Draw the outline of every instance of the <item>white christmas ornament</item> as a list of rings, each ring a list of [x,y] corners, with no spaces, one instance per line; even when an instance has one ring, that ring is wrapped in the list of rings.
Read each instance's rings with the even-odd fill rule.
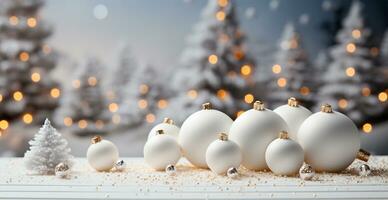
[[[232,125],[230,129],[229,137],[231,141],[235,141],[239,146],[242,152],[243,158],[242,165],[252,170],[263,170],[267,168],[265,160],[265,152],[270,142],[277,138],[279,132],[284,130],[288,132],[288,127],[282,118],[271,110],[265,108],[263,103],[257,100],[254,104],[253,109],[248,110],[238,117]]]
[[[339,172],[347,168],[354,160],[357,157],[362,160],[367,161],[370,154],[364,151],[359,151],[360,145],[360,136],[357,128],[353,122],[346,116],[341,113],[332,110],[332,107],[328,104],[326,104],[321,107],[321,112],[318,112],[312,115],[305,120],[300,127],[298,133],[298,141],[306,153],[305,158],[307,163],[311,165],[316,171]]]
[[[165,118],[163,122],[153,127],[149,133],[148,137],[147,141],[148,140],[152,137],[158,134],[157,131],[159,130],[163,130],[165,134],[173,136],[176,140],[178,140],[178,136],[180,129],[179,127],[175,125],[173,120],[169,118]]]
[[[116,162],[119,158],[119,153],[117,147],[111,142],[107,140],[103,140],[100,136],[96,136],[92,138],[92,143],[89,147],[87,151],[87,158],[89,165],[93,168],[98,171],[108,171],[110,170],[115,166]]]
[[[271,171],[278,175],[292,175],[297,174],[299,170],[303,164],[304,160],[304,153],[302,147],[298,143],[293,140],[289,139],[287,132],[281,131],[278,139],[275,140],[270,143],[266,151],[265,157],[267,164]]]
[[[289,137],[295,141],[297,141],[297,132],[299,128],[303,121],[309,117],[312,113],[311,111],[304,107],[300,105],[299,104],[297,100],[293,97],[292,97],[288,99],[288,103],[287,105],[283,105],[275,109],[274,112],[281,116],[287,124],[290,130],[289,135]]]
[[[223,132],[229,132],[230,127],[233,121],[230,117],[223,113],[219,111],[211,109],[211,103],[203,104],[203,110],[197,112],[189,116],[184,122],[181,128],[179,135],[179,142],[182,148],[185,157],[194,165],[198,167],[204,168],[208,168],[206,161],[206,151],[210,143],[217,139],[217,134]]]
[[[167,166],[171,165],[175,165],[181,157],[180,147],[174,137],[170,135],[165,134],[163,130],[157,130],[158,134],[150,138],[146,143],[144,147],[144,158],[146,163],[152,168],[159,171],[165,170]]]
[[[231,168],[237,168],[241,165],[242,157],[241,151],[239,147],[235,142],[228,140],[228,135],[225,133],[219,133],[219,139],[212,142],[208,147],[206,153],[206,161],[208,166],[214,173],[218,174],[222,174],[226,175],[227,170]]]

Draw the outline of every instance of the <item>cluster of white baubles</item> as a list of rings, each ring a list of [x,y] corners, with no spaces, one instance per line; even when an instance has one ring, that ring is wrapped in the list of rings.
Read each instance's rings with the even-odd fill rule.
[[[269,169],[277,175],[293,175],[301,173],[305,179],[311,179],[315,171],[339,172],[345,169],[357,158],[367,161],[369,154],[360,149],[360,138],[357,128],[347,116],[332,110],[330,105],[326,104],[322,106],[321,111],[314,114],[303,106],[299,105],[295,98],[290,98],[287,104],[279,107],[272,111],[264,107],[262,102],[256,101],[251,109],[243,113],[234,121],[225,114],[217,110],[212,109],[210,103],[203,104],[203,109],[189,116],[180,128],[173,124],[171,119],[167,119],[162,123],[153,128],[149,134],[148,140],[144,148],[144,156],[147,164],[157,170],[165,170],[175,166],[182,155],[194,166],[202,168],[208,168],[216,174],[229,175],[232,171],[234,178],[240,165],[252,170],[262,170]],[[303,162],[307,163],[302,168]]]

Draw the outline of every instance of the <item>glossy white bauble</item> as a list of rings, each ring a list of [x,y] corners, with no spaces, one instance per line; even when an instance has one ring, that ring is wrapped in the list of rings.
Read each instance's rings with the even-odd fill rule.
[[[101,137],[97,136],[92,139],[92,143],[89,147],[87,151],[87,158],[89,165],[93,168],[98,171],[108,171],[112,169],[115,165],[116,162],[119,158],[119,153],[117,147],[111,142],[110,141],[101,139]]]

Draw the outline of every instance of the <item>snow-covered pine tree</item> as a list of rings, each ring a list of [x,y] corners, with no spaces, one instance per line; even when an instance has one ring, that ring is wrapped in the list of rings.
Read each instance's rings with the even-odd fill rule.
[[[54,170],[56,166],[60,163],[67,163],[70,167],[73,163],[71,153],[70,155],[71,150],[68,146],[67,142],[57,130],[53,127],[48,119],[46,119],[43,126],[41,127],[39,131],[29,143],[31,145],[29,150],[25,153],[24,160],[26,168],[31,171],[37,174],[45,175],[54,174]]]
[[[143,64],[139,66],[130,82],[126,86],[125,92],[123,100],[119,106],[117,114],[112,117],[114,122],[116,117],[122,126],[133,126],[138,125],[146,121],[151,123],[155,121],[155,112],[158,107],[158,101],[162,99],[161,86],[158,78],[158,74],[153,66],[149,64]]]
[[[113,102],[119,104],[123,100],[125,92],[126,92],[128,83],[131,79],[132,75],[136,68],[136,62],[131,52],[130,46],[126,43],[124,43],[119,46],[116,54],[115,55],[115,62],[111,70],[108,74],[106,84],[106,93],[108,98],[110,102]]]
[[[42,123],[44,119],[49,116],[58,103],[58,98],[60,94],[60,90],[58,84],[50,75],[50,71],[55,67],[57,56],[45,42],[52,32],[52,27],[40,18],[39,11],[44,4],[43,0],[33,0],[29,1],[17,0],[3,0],[0,3],[1,12],[0,19],[0,93],[1,100],[0,109],[0,118],[5,119],[14,119],[22,114],[27,114],[31,115],[36,123]]]
[[[235,6],[233,1],[225,0],[210,0],[201,15],[201,19],[199,23],[195,25],[193,34],[187,39],[187,46],[182,55],[180,65],[174,74],[171,84],[171,88],[176,91],[176,97],[170,100],[167,112],[160,113],[161,117],[169,115],[177,121],[181,122],[189,115],[200,108],[202,103],[209,101],[218,109],[224,111],[232,117],[236,117],[237,112],[250,107],[249,104],[253,102],[256,95],[254,88],[255,82],[252,75],[255,69],[255,64],[254,60],[248,52],[246,44],[246,38],[239,26],[235,11]]]
[[[370,53],[370,47],[367,42],[371,32],[364,24],[362,13],[362,4],[358,1],[354,1],[347,16],[343,22],[343,27],[338,33],[336,38],[337,44],[330,49],[330,54],[332,61],[323,77],[324,85],[320,90],[320,101],[330,103],[336,109],[346,114],[359,124],[365,119],[382,111],[381,105],[376,98],[374,89],[371,85],[373,78],[373,71],[374,61]]]
[[[285,104],[287,99],[294,96],[299,101],[306,107],[311,107],[314,103],[314,96],[317,83],[316,84],[314,69],[309,63],[307,54],[303,48],[300,34],[295,29],[292,23],[287,23],[283,32],[279,45],[279,49],[275,55],[275,62],[272,68],[272,74],[273,78],[269,81],[268,85],[270,93],[267,96],[268,102],[273,108]]]
[[[62,97],[60,103],[60,107],[57,111],[56,116],[56,122],[60,125],[67,126],[72,133],[81,136],[100,134],[104,134],[109,126],[110,118],[110,114],[108,111],[108,106],[101,87],[101,77],[100,79],[102,68],[100,62],[95,58],[90,57],[83,62],[77,69],[75,72],[72,82],[72,87],[67,88]]]

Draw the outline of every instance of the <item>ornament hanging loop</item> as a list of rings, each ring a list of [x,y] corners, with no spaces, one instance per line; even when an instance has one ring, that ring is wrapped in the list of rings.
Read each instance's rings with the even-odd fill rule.
[[[225,133],[220,133],[218,134],[219,140],[226,141],[228,140],[228,135]]]
[[[212,106],[210,102],[209,102],[202,104],[202,109],[204,110],[208,110],[212,109]]]
[[[288,105],[292,107],[298,107],[299,104],[295,97],[290,97],[288,100]]]
[[[174,121],[170,118],[166,117],[165,119],[164,117],[163,123],[165,123],[173,125],[174,123]]]
[[[94,136],[91,140],[91,143],[94,144],[99,143],[97,142],[101,142],[102,138],[103,137],[96,135],[98,136]]]
[[[321,106],[321,112],[329,113],[333,113],[332,106],[329,104],[325,104]]]
[[[279,134],[279,138],[282,139],[289,139],[288,133],[285,131],[281,131]]]
[[[253,105],[253,109],[260,111],[261,111],[265,110],[264,103],[260,101],[255,101]]]
[[[362,149],[360,149],[357,154],[357,159],[361,160],[365,162],[368,162],[370,155],[370,153]]]

